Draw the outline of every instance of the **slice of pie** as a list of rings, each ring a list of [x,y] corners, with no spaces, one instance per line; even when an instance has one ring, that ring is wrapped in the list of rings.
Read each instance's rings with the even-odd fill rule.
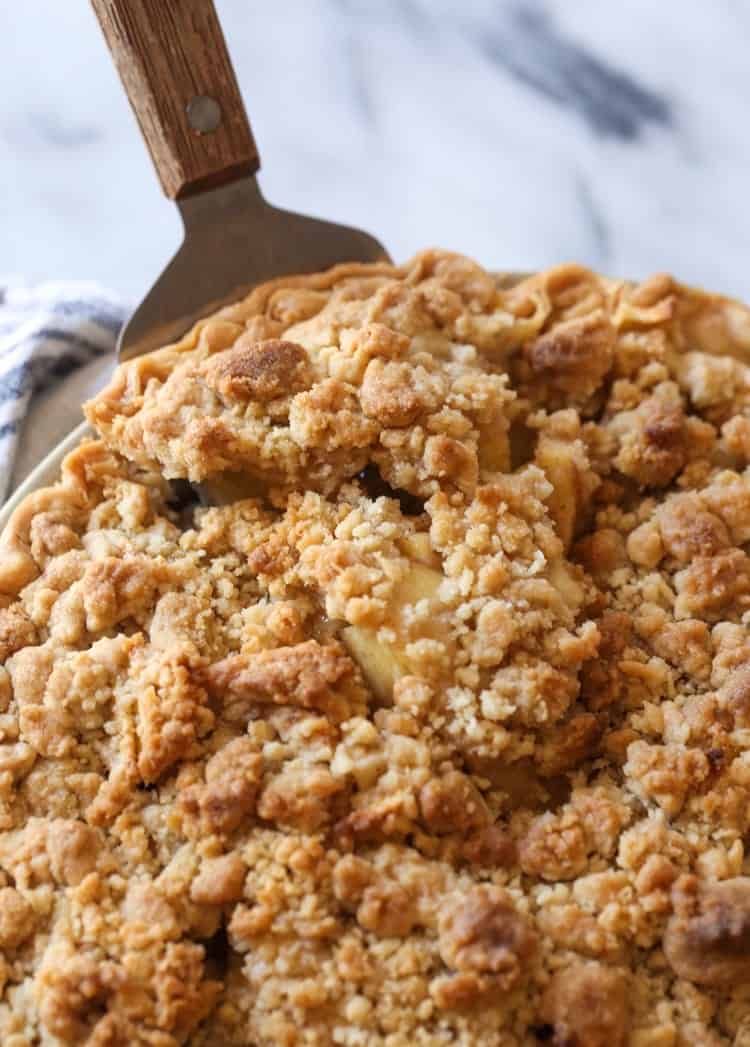
[[[330,1047],[603,1047],[678,1047],[750,1043],[750,710],[750,310],[658,276],[635,286],[568,265],[510,282],[459,256],[431,250],[402,266],[351,266],[272,282],[199,324],[181,342],[124,364],[85,412],[99,434],[67,457],[59,483],[28,497],[0,538],[0,1042],[6,1047]],[[187,480],[218,504],[203,507]]]

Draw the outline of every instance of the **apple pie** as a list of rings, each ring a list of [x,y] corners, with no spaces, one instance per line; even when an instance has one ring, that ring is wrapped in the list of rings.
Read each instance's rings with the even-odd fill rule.
[[[26,497],[0,538],[0,1042],[6,1047],[449,1047],[674,1047],[750,1044],[750,717],[750,310],[734,301],[686,288],[663,274],[634,285],[569,264],[517,280],[491,274],[462,256],[428,250],[404,265],[351,265],[269,283],[197,325],[182,341],[123,364],[85,412],[96,433],[65,459],[59,483]]]

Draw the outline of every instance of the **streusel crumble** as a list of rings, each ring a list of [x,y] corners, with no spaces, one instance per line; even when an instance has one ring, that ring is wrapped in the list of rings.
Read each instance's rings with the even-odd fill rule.
[[[29,497],[14,514],[0,546],[0,1039],[4,1046],[174,1047],[448,1047],[676,1047],[750,1044],[750,761],[750,310],[736,303],[688,289],[661,275],[635,286],[569,264],[516,282],[495,277],[460,256],[426,251],[404,266],[344,266],[316,276],[276,280],[200,324],[181,342],[125,364],[85,411],[98,434],[67,457],[60,482]],[[202,482],[220,504],[202,508],[183,481]]]

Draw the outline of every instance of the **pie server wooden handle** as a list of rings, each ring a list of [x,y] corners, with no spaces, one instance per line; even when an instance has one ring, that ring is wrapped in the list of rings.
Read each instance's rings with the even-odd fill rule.
[[[92,0],[92,4],[153,160],[165,194],[172,199],[180,199],[255,172],[261,164],[220,25],[212,0]]]

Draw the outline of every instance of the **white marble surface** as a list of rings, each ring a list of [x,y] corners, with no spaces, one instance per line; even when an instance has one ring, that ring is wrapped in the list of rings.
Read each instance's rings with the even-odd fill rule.
[[[262,185],[272,202],[371,228],[399,260],[429,243],[462,250],[495,267],[531,268],[573,258],[611,272],[636,275],[670,268],[683,278],[750,298],[750,135],[750,68],[747,61],[750,6],[741,0],[630,0],[621,4],[592,0],[277,0],[272,3],[216,0],[263,158]],[[30,278],[93,277],[134,300],[169,255],[179,236],[178,216],[162,197],[88,4],[81,0],[28,0],[0,5],[0,270]]]

